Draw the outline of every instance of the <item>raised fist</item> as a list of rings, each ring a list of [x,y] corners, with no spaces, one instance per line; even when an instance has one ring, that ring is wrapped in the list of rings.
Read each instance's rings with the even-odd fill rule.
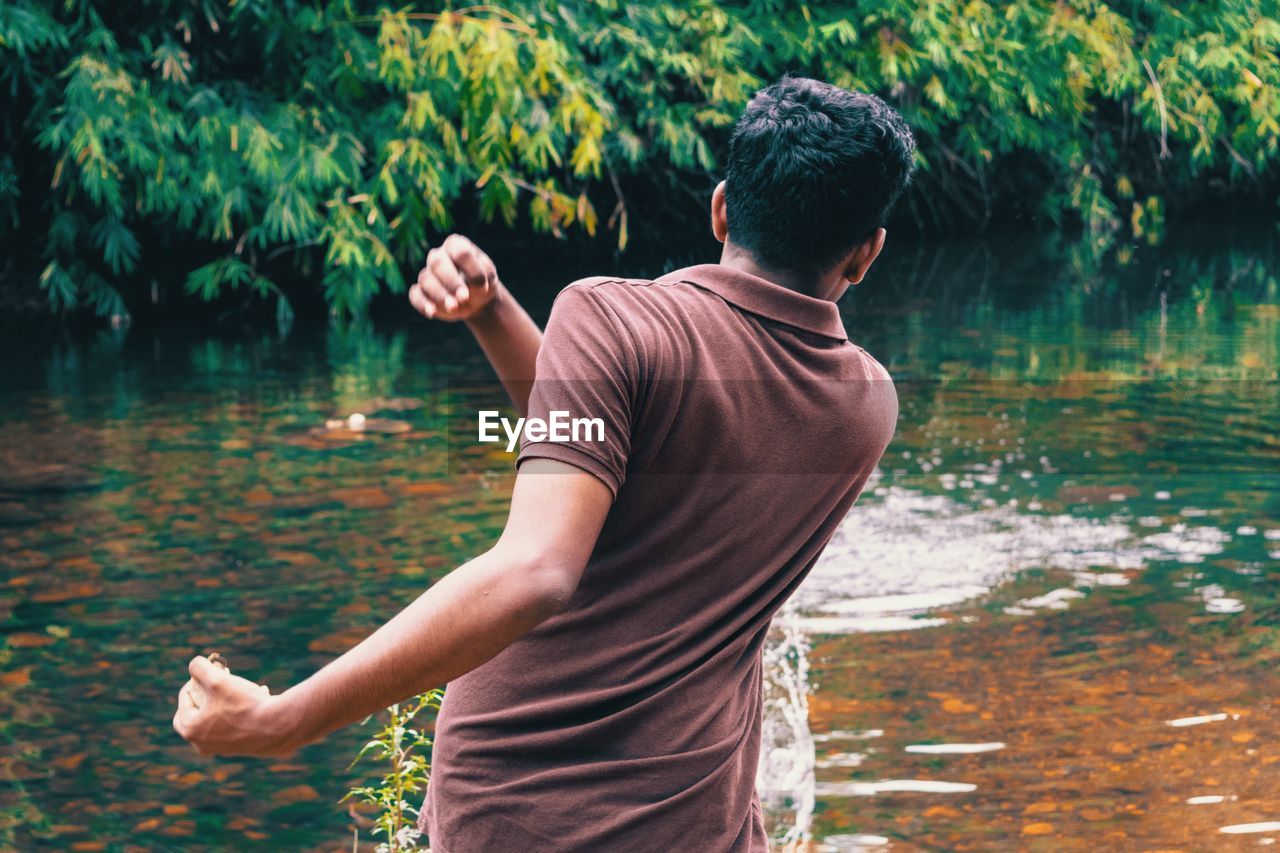
[[[420,271],[415,284],[409,289],[409,299],[415,309],[428,318],[450,321],[465,320],[475,315],[491,303],[500,286],[495,266],[488,256],[466,237],[453,233],[447,237],[440,246],[429,251],[425,267]]]

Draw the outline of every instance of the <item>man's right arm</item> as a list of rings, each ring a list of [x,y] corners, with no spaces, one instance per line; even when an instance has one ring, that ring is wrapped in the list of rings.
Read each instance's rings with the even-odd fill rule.
[[[474,243],[460,235],[450,235],[441,245],[428,253],[427,262],[409,293],[410,304],[426,317],[448,321],[466,321],[522,417],[526,415],[542,333],[500,280],[493,262]]]

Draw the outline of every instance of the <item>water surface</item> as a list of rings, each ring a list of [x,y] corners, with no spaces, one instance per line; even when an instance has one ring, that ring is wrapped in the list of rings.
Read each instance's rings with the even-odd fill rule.
[[[809,849],[1226,848],[1280,837],[1280,717],[1273,706],[1280,653],[1280,269],[1271,233],[1209,233],[1094,258],[1025,241],[899,247],[843,305],[852,337],[891,368],[903,399],[899,431],[876,478],[776,627],[768,649],[768,724],[760,784],[777,844]],[[511,481],[509,456],[456,441],[460,422],[480,401],[501,402],[463,329],[410,323],[348,330],[108,332],[82,339],[7,342],[0,405],[0,847],[348,849],[360,818],[336,801],[372,769],[347,765],[368,733],[355,726],[282,762],[199,759],[171,733],[172,701],[190,654],[218,648],[238,671],[284,686],[347,649],[441,575],[492,543],[501,528]],[[364,433],[324,426],[357,411],[375,420]],[[544,312],[550,283],[526,284]]]

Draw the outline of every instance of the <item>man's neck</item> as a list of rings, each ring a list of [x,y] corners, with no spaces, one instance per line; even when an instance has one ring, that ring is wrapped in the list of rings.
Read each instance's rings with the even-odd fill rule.
[[[831,283],[826,280],[830,276],[770,268],[757,263],[749,252],[726,242],[723,249],[720,264],[763,279],[806,296],[828,300],[833,289]]]

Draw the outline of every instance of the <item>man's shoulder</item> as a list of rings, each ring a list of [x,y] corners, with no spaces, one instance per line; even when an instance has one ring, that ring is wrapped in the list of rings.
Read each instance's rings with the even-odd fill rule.
[[[577,280],[564,287],[556,297],[556,309],[565,312],[604,314],[631,325],[644,325],[686,310],[684,294],[671,293],[675,290],[692,290],[692,288],[670,286],[679,283],[656,279],[610,275],[596,275]]]

